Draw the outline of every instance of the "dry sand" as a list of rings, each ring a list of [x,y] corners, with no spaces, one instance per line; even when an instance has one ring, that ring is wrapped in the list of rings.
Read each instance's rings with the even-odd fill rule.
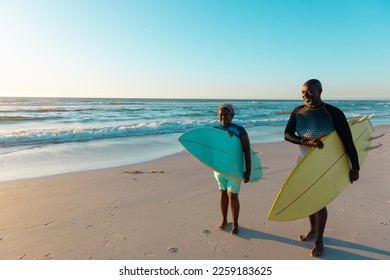
[[[239,235],[230,235],[230,226],[224,231],[219,231],[217,226],[221,219],[219,207],[219,193],[216,182],[210,170],[186,152],[148,162],[128,166],[0,183],[0,259],[7,260],[27,259],[86,260],[90,259],[141,260],[219,260],[223,259],[306,260],[314,259],[308,254],[313,244],[298,241],[297,237],[308,230],[308,219],[286,222],[272,222],[267,220],[267,214],[278,191],[294,166],[298,152],[298,147],[286,142],[253,145],[253,149],[259,153],[264,167],[264,179],[256,183],[245,184],[241,188],[240,198],[241,206]],[[349,186],[328,207],[328,222],[325,232],[325,253],[321,259],[373,259],[390,260],[390,181],[389,177],[390,163],[390,126],[376,128],[376,134],[387,133],[377,141],[384,144],[381,148],[371,151],[362,167],[360,180]]]

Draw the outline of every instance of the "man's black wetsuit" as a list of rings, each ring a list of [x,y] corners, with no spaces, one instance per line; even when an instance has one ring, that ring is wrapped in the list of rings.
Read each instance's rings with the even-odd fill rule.
[[[360,170],[358,156],[352,137],[351,130],[344,114],[340,109],[328,104],[324,103],[320,108],[310,109],[302,105],[294,109],[286,126],[285,133],[285,138],[286,140],[296,144],[300,144],[301,156],[304,156],[310,148],[310,147],[303,145],[303,139],[320,139],[334,130],[337,132],[345,148],[346,152],[349,157],[353,170]]]

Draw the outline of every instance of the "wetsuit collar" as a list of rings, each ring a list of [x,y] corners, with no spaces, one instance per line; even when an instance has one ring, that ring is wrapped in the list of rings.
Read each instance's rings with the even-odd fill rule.
[[[323,108],[325,105],[325,103],[321,101],[321,103],[319,105],[312,108],[305,105],[305,108],[310,110],[314,110]]]

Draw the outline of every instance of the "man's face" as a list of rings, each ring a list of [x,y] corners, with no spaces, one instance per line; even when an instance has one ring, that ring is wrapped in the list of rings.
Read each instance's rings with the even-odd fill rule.
[[[320,89],[316,86],[312,85],[304,85],[302,88],[301,93],[302,91],[302,97],[304,101],[305,106],[309,108],[315,108],[322,104],[321,97],[321,93]]]

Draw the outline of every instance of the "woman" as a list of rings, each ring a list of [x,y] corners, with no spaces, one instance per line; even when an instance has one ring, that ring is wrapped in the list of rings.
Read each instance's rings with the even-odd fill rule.
[[[227,223],[227,216],[229,204],[231,208],[233,223],[231,234],[238,234],[238,221],[240,206],[238,195],[240,190],[241,181],[227,177],[217,172],[213,173],[219,185],[220,193],[220,206],[222,214],[222,221],[219,225],[219,229],[223,230]],[[244,181],[245,183],[249,182],[251,171],[250,143],[248,135],[244,127],[231,122],[234,116],[234,108],[232,104],[228,103],[221,103],[218,109],[218,116],[220,123],[216,128],[226,131],[233,137],[237,137],[240,138],[246,164],[246,169],[243,175]]]

